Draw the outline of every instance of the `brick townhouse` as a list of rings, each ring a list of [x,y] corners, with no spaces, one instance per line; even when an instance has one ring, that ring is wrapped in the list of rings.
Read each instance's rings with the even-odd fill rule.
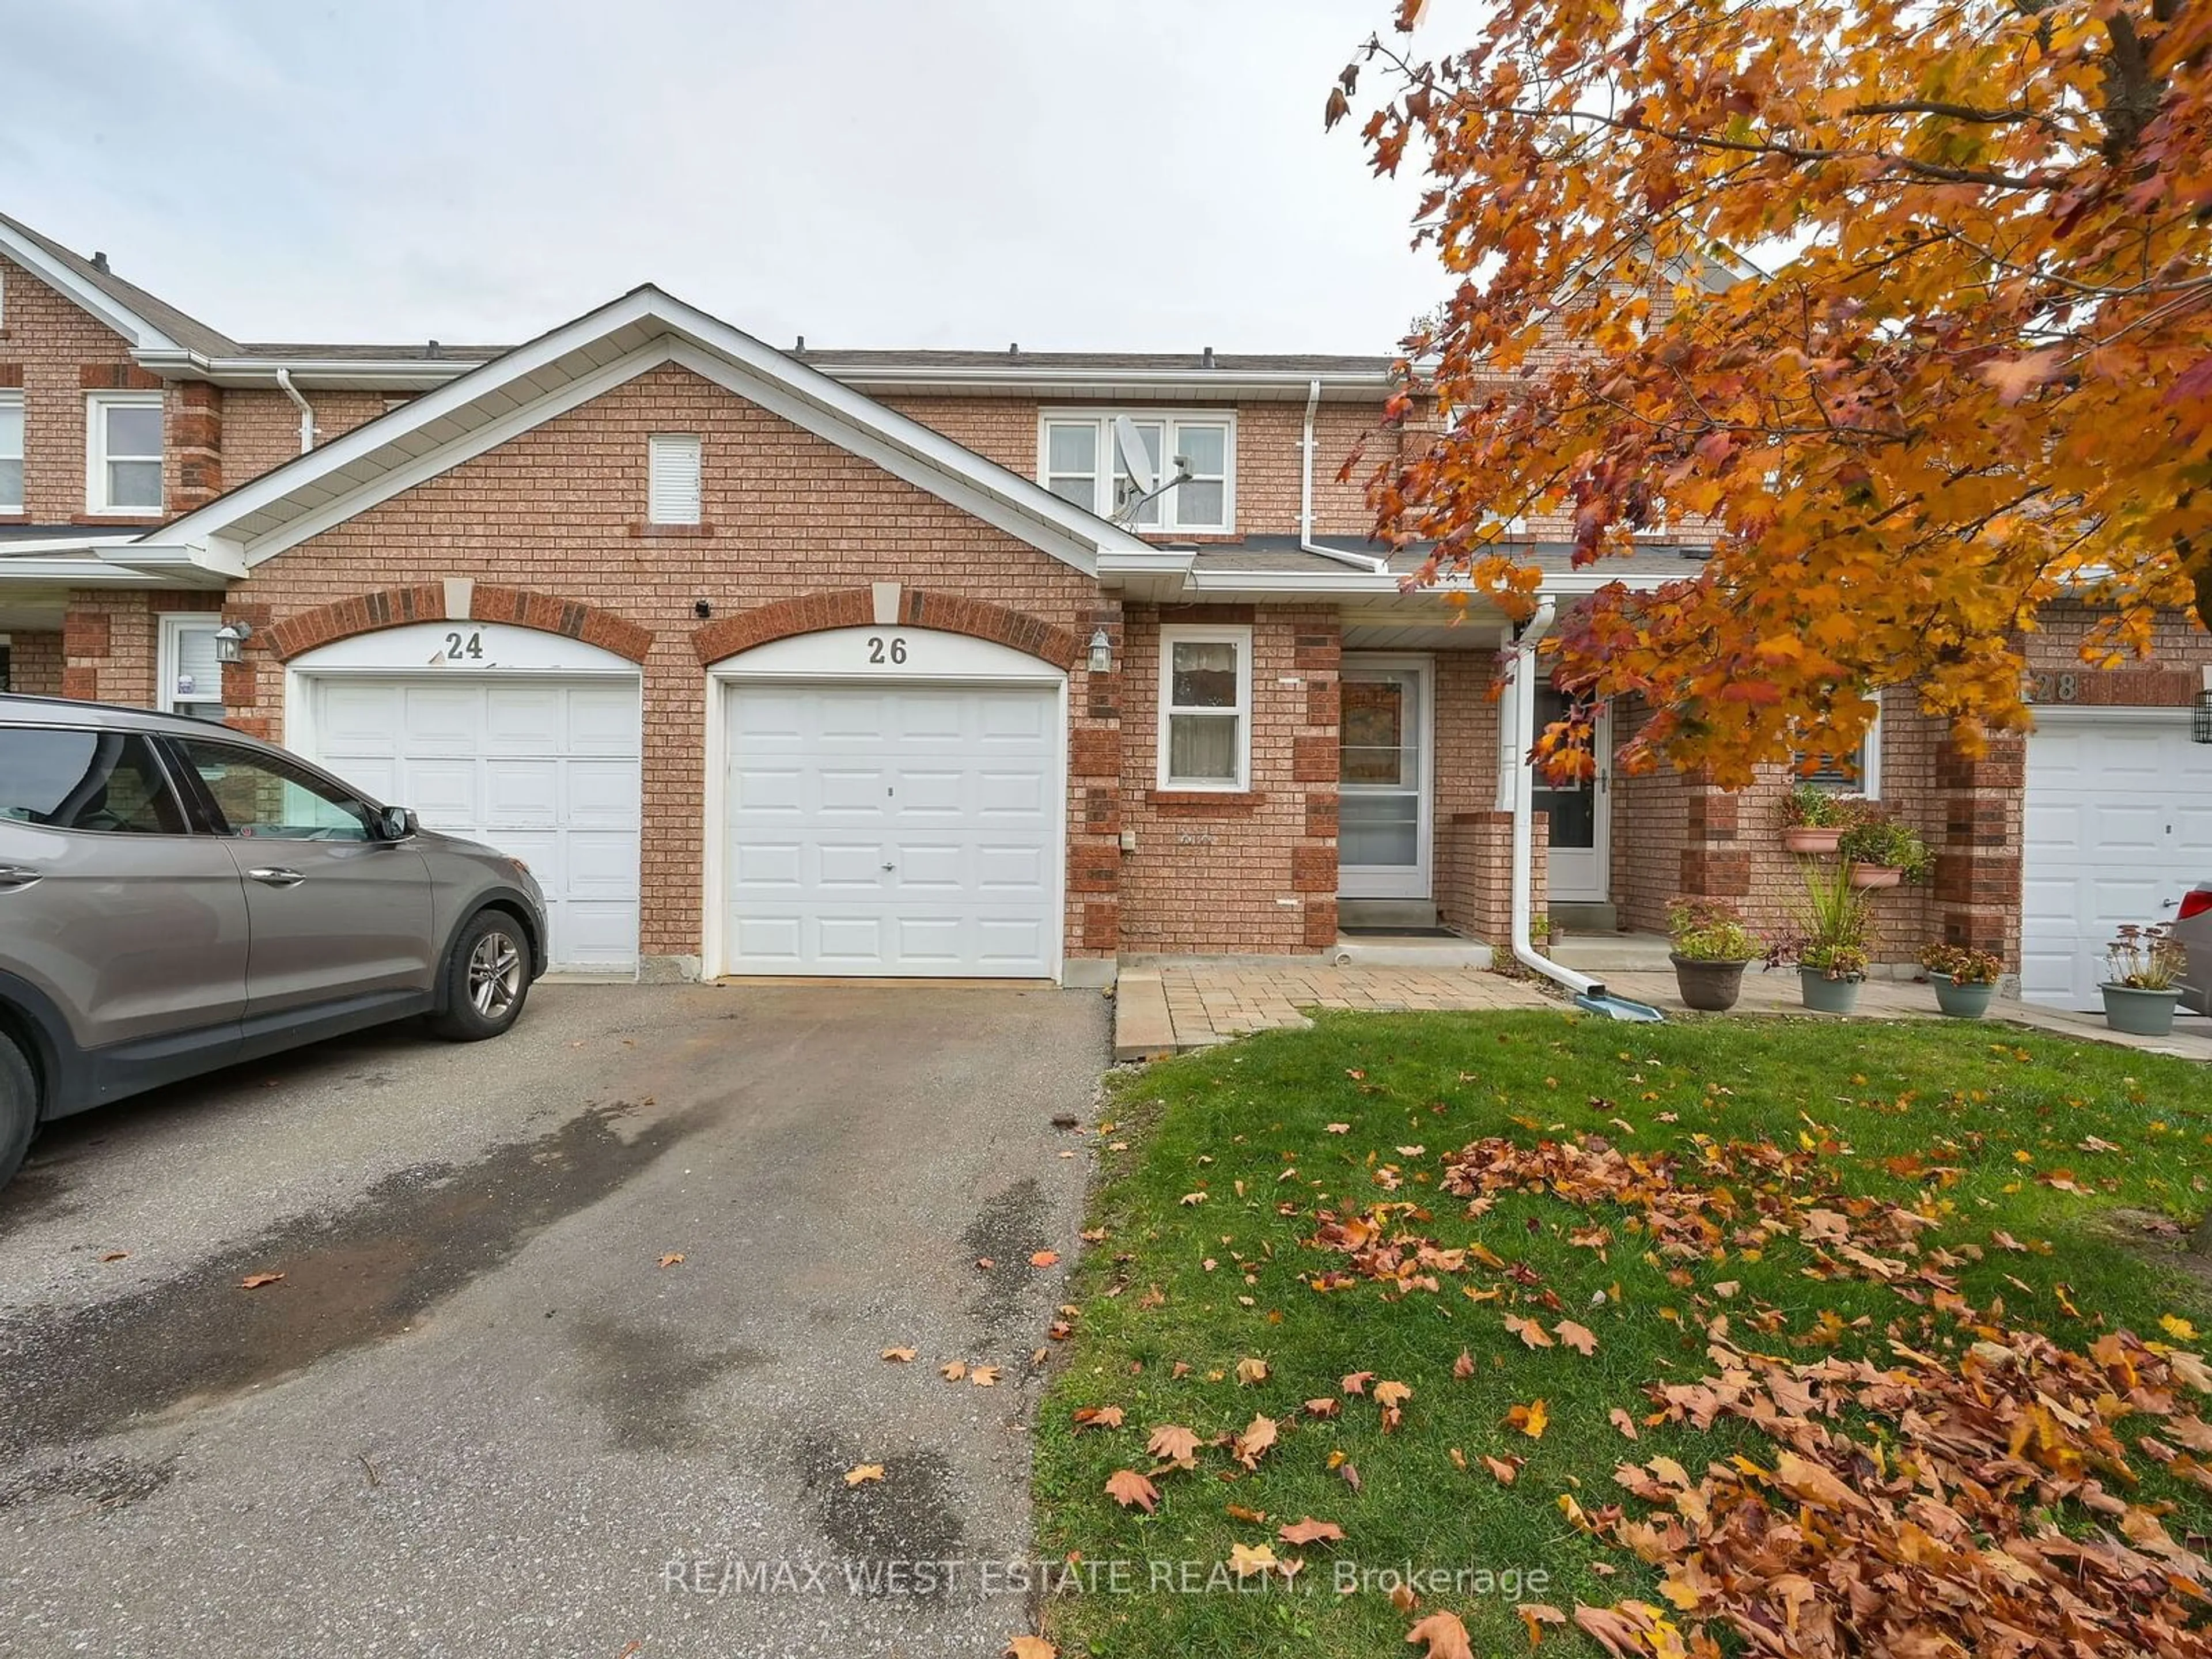
[[[0,668],[10,690],[183,710],[284,742],[372,795],[527,857],[549,892],[556,964],[609,973],[1011,976],[1103,984],[1120,960],[1201,952],[1295,957],[1339,951],[1347,926],[1445,927],[1471,960],[1505,943],[1516,869],[1537,912],[1572,933],[1653,932],[1674,893],[1724,896],[1771,922],[1796,888],[1778,820],[1786,769],[1733,794],[1688,776],[1599,775],[1571,790],[1525,779],[1523,734],[1560,707],[1498,611],[1462,593],[1402,591],[1338,464],[1377,424],[1392,380],[1385,357],[780,349],[649,287],[514,347],[240,343],[14,221],[0,218]],[[2075,653],[2087,616],[2060,609],[2032,641],[2043,715],[2036,735],[1966,759],[1901,690],[1887,693],[1857,776],[1937,849],[1933,880],[1879,897],[1887,957],[1944,936],[2001,949],[2033,999],[2091,999],[2100,941],[2212,870],[2212,751],[2189,744],[2187,708],[2212,647],[2188,617],[2173,617],[2152,661],[2092,671]],[[1535,524],[1527,543],[1555,614],[1606,579],[1656,585],[1693,569],[1698,547],[1657,541],[1592,574]],[[1618,742],[1641,716],[1632,705],[1602,711],[1601,736]]]

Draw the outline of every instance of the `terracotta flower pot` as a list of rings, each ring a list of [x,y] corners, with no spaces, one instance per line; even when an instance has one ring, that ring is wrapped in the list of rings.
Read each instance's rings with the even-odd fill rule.
[[[1885,889],[1897,887],[1902,880],[1902,871],[1899,867],[1858,864],[1852,866],[1851,884],[1857,889]]]
[[[1784,836],[1785,848],[1792,853],[1812,854],[1832,854],[1836,852],[1844,830],[1842,827],[1822,827],[1800,825],[1786,828]]]
[[[1677,975],[1679,992],[1684,1005],[1690,1009],[1706,1012],[1725,1012],[1735,1006],[1739,997],[1746,961],[1719,961],[1691,959],[1669,952]]]

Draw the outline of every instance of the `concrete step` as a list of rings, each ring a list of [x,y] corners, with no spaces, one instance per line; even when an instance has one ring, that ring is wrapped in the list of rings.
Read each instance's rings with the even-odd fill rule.
[[[1438,926],[1438,911],[1431,899],[1339,899],[1338,919],[1342,927],[1431,929]]]
[[[1544,952],[1563,966],[1592,975],[1626,972],[1666,972],[1671,969],[1669,941],[1665,936],[1648,933],[1569,934],[1552,941]]]
[[[1480,942],[1427,934],[1340,936],[1326,958],[1332,966],[1369,966],[1415,969],[1486,969],[1492,966],[1495,954],[1490,945]]]
[[[1154,968],[1134,969],[1124,967],[1118,975],[1115,993],[1114,1059],[1118,1062],[1155,1060],[1171,1054],[1176,1051],[1176,1037],[1160,973]]]

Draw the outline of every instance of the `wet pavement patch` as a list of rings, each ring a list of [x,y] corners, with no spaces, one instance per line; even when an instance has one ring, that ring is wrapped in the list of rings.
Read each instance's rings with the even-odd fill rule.
[[[945,1563],[959,1559],[966,1529],[953,1504],[951,1460],[940,1450],[927,1448],[878,1455],[817,1434],[795,1441],[792,1450],[799,1480],[834,1558],[856,1574],[851,1581],[872,1597],[891,1593],[888,1582],[864,1571],[871,1564]],[[883,1480],[848,1486],[847,1471],[862,1462],[880,1463]],[[933,1599],[947,1595],[953,1586],[940,1580],[925,1592]]]
[[[82,1307],[19,1310],[0,1319],[0,1370],[9,1380],[0,1397],[0,1456],[13,1462],[33,1444],[72,1443],[149,1414],[214,1401],[302,1370],[326,1357],[401,1331],[432,1305],[514,1256],[539,1230],[605,1197],[704,1121],[696,1111],[647,1120],[626,1139],[615,1126],[634,1109],[617,1104],[593,1108],[539,1139],[496,1146],[466,1165],[432,1164],[386,1176],[345,1211],[295,1218],[210,1258],[176,1279]],[[281,1272],[283,1279],[250,1291],[240,1287],[247,1275]]]
[[[714,1429],[696,1407],[696,1396],[730,1370],[770,1363],[775,1356],[765,1351],[739,1346],[704,1352],[690,1346],[678,1331],[620,1320],[579,1321],[574,1333],[583,1358],[586,1391],[607,1422],[615,1445],[620,1449],[666,1451],[697,1447],[712,1439]]]
[[[970,1310],[994,1334],[1021,1310],[1024,1298],[1036,1278],[1029,1256],[1047,1246],[1050,1212],[1037,1180],[1024,1176],[993,1196],[963,1234],[962,1247],[970,1266],[988,1261],[993,1265],[980,1269],[983,1288]]]

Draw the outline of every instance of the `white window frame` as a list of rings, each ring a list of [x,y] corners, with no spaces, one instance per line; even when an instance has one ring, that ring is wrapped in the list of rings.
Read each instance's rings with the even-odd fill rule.
[[[1139,534],[1234,534],[1237,522],[1236,484],[1237,444],[1237,414],[1234,409],[1048,408],[1039,410],[1036,480],[1049,489],[1048,451],[1050,428],[1056,425],[1091,425],[1096,434],[1093,513],[1111,520],[1115,509],[1113,496],[1117,465],[1111,429],[1114,420],[1125,416],[1135,422],[1162,425],[1162,466],[1170,467],[1180,447],[1176,434],[1181,426],[1218,427],[1224,430],[1221,519],[1217,522],[1192,522],[1180,516],[1180,488],[1159,496],[1160,520],[1157,525],[1132,525]]]
[[[702,435],[696,433],[663,432],[647,435],[646,522],[650,527],[696,528],[704,521],[703,444]],[[654,481],[659,470],[659,459],[664,452],[686,455],[692,470],[692,490],[689,516],[663,517],[659,514]]]
[[[1815,786],[1838,794],[1860,797],[1873,802],[1880,799],[1882,718],[1882,697],[1878,694],[1868,699],[1874,709],[1873,717],[1862,737],[1859,753],[1859,771],[1856,781],[1850,783],[1800,777],[1798,781],[1813,782]]]
[[[223,624],[220,612],[167,612],[161,614],[157,654],[156,704],[161,712],[183,714],[186,705],[214,704],[228,712],[222,689],[221,666],[219,662],[212,696],[179,694],[175,689],[179,661],[179,637],[187,630],[220,629]]]
[[[1170,624],[1160,627],[1157,683],[1156,785],[1162,791],[1242,793],[1250,790],[1253,732],[1252,661],[1253,629],[1249,626],[1214,626],[1201,624]],[[1170,716],[1178,712],[1218,715],[1233,713],[1237,720],[1237,771],[1234,779],[1177,779],[1171,776]],[[1176,709],[1171,703],[1174,645],[1179,642],[1207,644],[1227,643],[1237,648],[1237,701],[1233,710],[1213,708]]]
[[[164,426],[162,451],[153,457],[134,455],[121,458],[137,462],[152,459],[163,466],[162,499],[151,506],[115,506],[107,500],[106,410],[118,407],[150,407],[160,412],[164,408],[165,394],[159,391],[102,391],[86,394],[86,506],[89,514],[133,518],[156,517],[163,514],[166,499],[166,421]]]
[[[0,389],[0,410],[12,410],[16,413],[21,437],[16,455],[11,458],[19,463],[19,471],[27,474],[27,453],[28,446],[27,419],[23,393],[19,388]],[[27,511],[27,477],[17,489],[17,499],[10,501],[0,495],[0,514],[16,514]]]

